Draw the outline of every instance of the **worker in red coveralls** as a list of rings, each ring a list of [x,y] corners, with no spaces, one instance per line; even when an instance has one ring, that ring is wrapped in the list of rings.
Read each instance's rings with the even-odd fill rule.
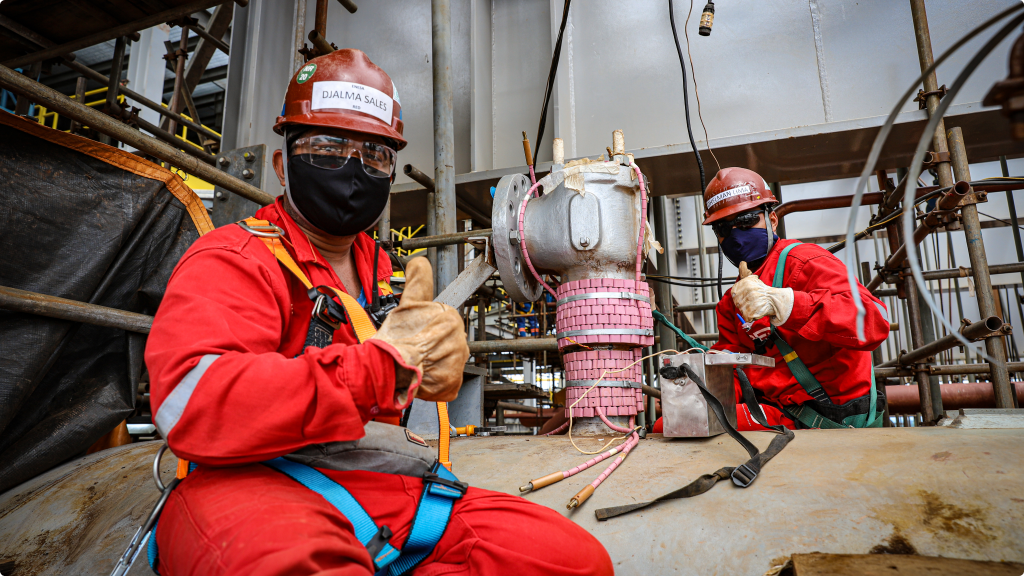
[[[461,318],[452,307],[433,303],[429,264],[421,258],[410,263],[405,297],[372,338],[360,339],[355,332],[362,310],[387,284],[392,268],[367,233],[384,210],[396,166],[396,152],[405,146],[399,98],[390,77],[359,51],[345,49],[311,60],[291,79],[276,129],[285,142],[272,161],[287,194],[241,225],[226,225],[200,238],[181,259],[169,283],[152,328],[146,352],[156,424],[175,455],[197,466],[171,494],[156,528],[159,573],[165,576],[202,575],[373,575],[375,560],[356,536],[352,521],[321,495],[271,467],[259,464],[314,444],[358,440],[370,419],[397,419],[415,397],[435,402],[455,399],[468,352]],[[556,512],[514,496],[469,487],[453,504],[447,525],[429,554],[405,574],[612,574],[609,555],[595,538]],[[424,479],[362,470],[342,472],[316,469],[349,492],[378,526],[391,527],[385,543],[402,550],[424,489]],[[327,340],[317,344],[315,332],[326,327]]]
[[[727,168],[719,171],[704,191],[705,217],[703,224],[712,226],[724,256],[740,269],[741,278],[723,297],[716,309],[720,337],[713,350],[762,354],[775,359],[775,368],[751,366],[743,367],[769,424],[801,428],[879,427],[882,422],[885,395],[874,387],[870,354],[889,334],[889,319],[885,305],[857,282],[865,310],[863,342],[857,338],[856,311],[844,263],[820,246],[781,239],[774,233],[779,221],[773,210],[778,201],[760,174],[741,168]],[[738,378],[736,379],[738,430],[762,430],[745,406]]]

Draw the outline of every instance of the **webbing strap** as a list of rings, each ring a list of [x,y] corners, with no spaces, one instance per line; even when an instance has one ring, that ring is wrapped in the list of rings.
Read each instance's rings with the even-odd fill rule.
[[[309,291],[314,286],[289,253],[278,235],[266,231],[273,226],[270,222],[250,217],[243,221],[248,228],[256,228],[260,230],[258,237],[267,247],[278,261],[282,265],[295,275]],[[369,316],[355,298],[345,292],[332,287],[327,287],[338,297],[350,320],[358,340],[361,343],[369,339],[377,332]]]
[[[652,310],[653,317],[659,322],[672,330],[677,335],[685,341],[692,348],[697,348],[706,352],[709,348],[699,343],[681,330],[668,320],[666,316],[657,310]]]
[[[397,575],[405,573],[415,566],[431,553],[441,538],[450,520],[455,500],[462,497],[464,492],[446,485],[425,480],[425,487],[408,537],[401,552],[401,556],[390,567],[390,574]],[[436,462],[431,472],[443,479],[457,483],[458,479],[447,468]]]
[[[436,402],[437,408],[439,427],[439,434],[438,457],[439,462],[450,472],[452,465],[450,459],[450,422],[447,402]]]
[[[822,415],[806,404],[793,407],[786,407],[786,413],[809,428],[834,429],[854,427],[876,427],[881,425],[881,420],[875,416],[877,393],[872,369],[871,374],[870,403],[869,413],[852,416],[844,419],[842,423],[838,423]],[[771,337],[791,372],[804,391],[817,401],[827,404],[834,404],[823,388],[796,352],[781,336],[773,325],[771,329]],[[790,251],[801,243],[795,242],[782,250],[776,268],[772,283],[773,288],[783,288],[786,259]]]
[[[378,533],[379,529],[375,522],[353,496],[343,487],[312,467],[281,458],[265,461],[263,464],[281,472],[323,497],[348,519],[353,526],[356,537],[364,546],[368,545]],[[389,544],[385,544],[373,560],[377,568],[381,569],[398,559],[400,553]]]
[[[289,253],[275,231],[279,229],[268,221],[251,217],[243,220],[243,228],[258,237],[264,243],[279,262],[299,279],[307,289],[312,289],[313,285]],[[377,331],[368,314],[351,295],[332,287],[327,287],[338,296],[349,318],[359,342],[362,343],[374,336]],[[447,469],[451,469],[449,446],[450,446],[449,420],[447,403],[438,402],[439,436],[438,459]],[[383,293],[392,294],[391,286],[383,281],[378,282]],[[398,417],[379,419],[387,423],[398,424]]]

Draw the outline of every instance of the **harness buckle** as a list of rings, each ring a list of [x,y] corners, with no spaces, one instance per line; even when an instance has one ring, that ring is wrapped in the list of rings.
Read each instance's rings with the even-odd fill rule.
[[[265,226],[259,225],[250,226],[244,221],[240,221],[236,223],[250,233],[258,237],[275,238],[281,238],[284,234],[284,230],[273,224],[269,224]]]
[[[432,485],[427,488],[433,494],[454,498],[460,498],[468,492],[469,483],[444,478],[432,472],[427,471],[423,477],[424,482]],[[454,492],[458,492],[457,496]]]
[[[309,290],[309,296],[314,302],[314,304],[312,316],[320,320],[335,330],[339,329],[342,323],[346,323],[345,316],[343,309],[328,295],[318,291],[315,287]]]
[[[370,556],[373,560],[375,572],[382,568],[378,563],[380,553],[389,543],[389,539],[394,535],[387,525],[382,525],[375,534],[365,546]]]
[[[758,473],[744,463],[734,469],[731,475],[732,480],[734,484],[742,488],[746,488],[755,480],[758,475]]]

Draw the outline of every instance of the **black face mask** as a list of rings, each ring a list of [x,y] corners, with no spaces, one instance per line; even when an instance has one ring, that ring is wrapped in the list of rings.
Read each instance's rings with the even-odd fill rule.
[[[289,192],[291,200],[301,215],[312,224],[326,233],[337,236],[351,236],[370,228],[380,217],[388,201],[391,181],[390,176],[376,177],[366,173],[359,158],[351,158],[339,169],[320,168],[294,156],[288,159]]]

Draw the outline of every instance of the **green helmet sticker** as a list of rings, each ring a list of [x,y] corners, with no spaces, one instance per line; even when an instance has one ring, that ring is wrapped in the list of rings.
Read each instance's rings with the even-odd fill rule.
[[[310,63],[305,66],[301,69],[296,77],[297,84],[302,84],[311,78],[315,72],[317,67],[315,63]]]

